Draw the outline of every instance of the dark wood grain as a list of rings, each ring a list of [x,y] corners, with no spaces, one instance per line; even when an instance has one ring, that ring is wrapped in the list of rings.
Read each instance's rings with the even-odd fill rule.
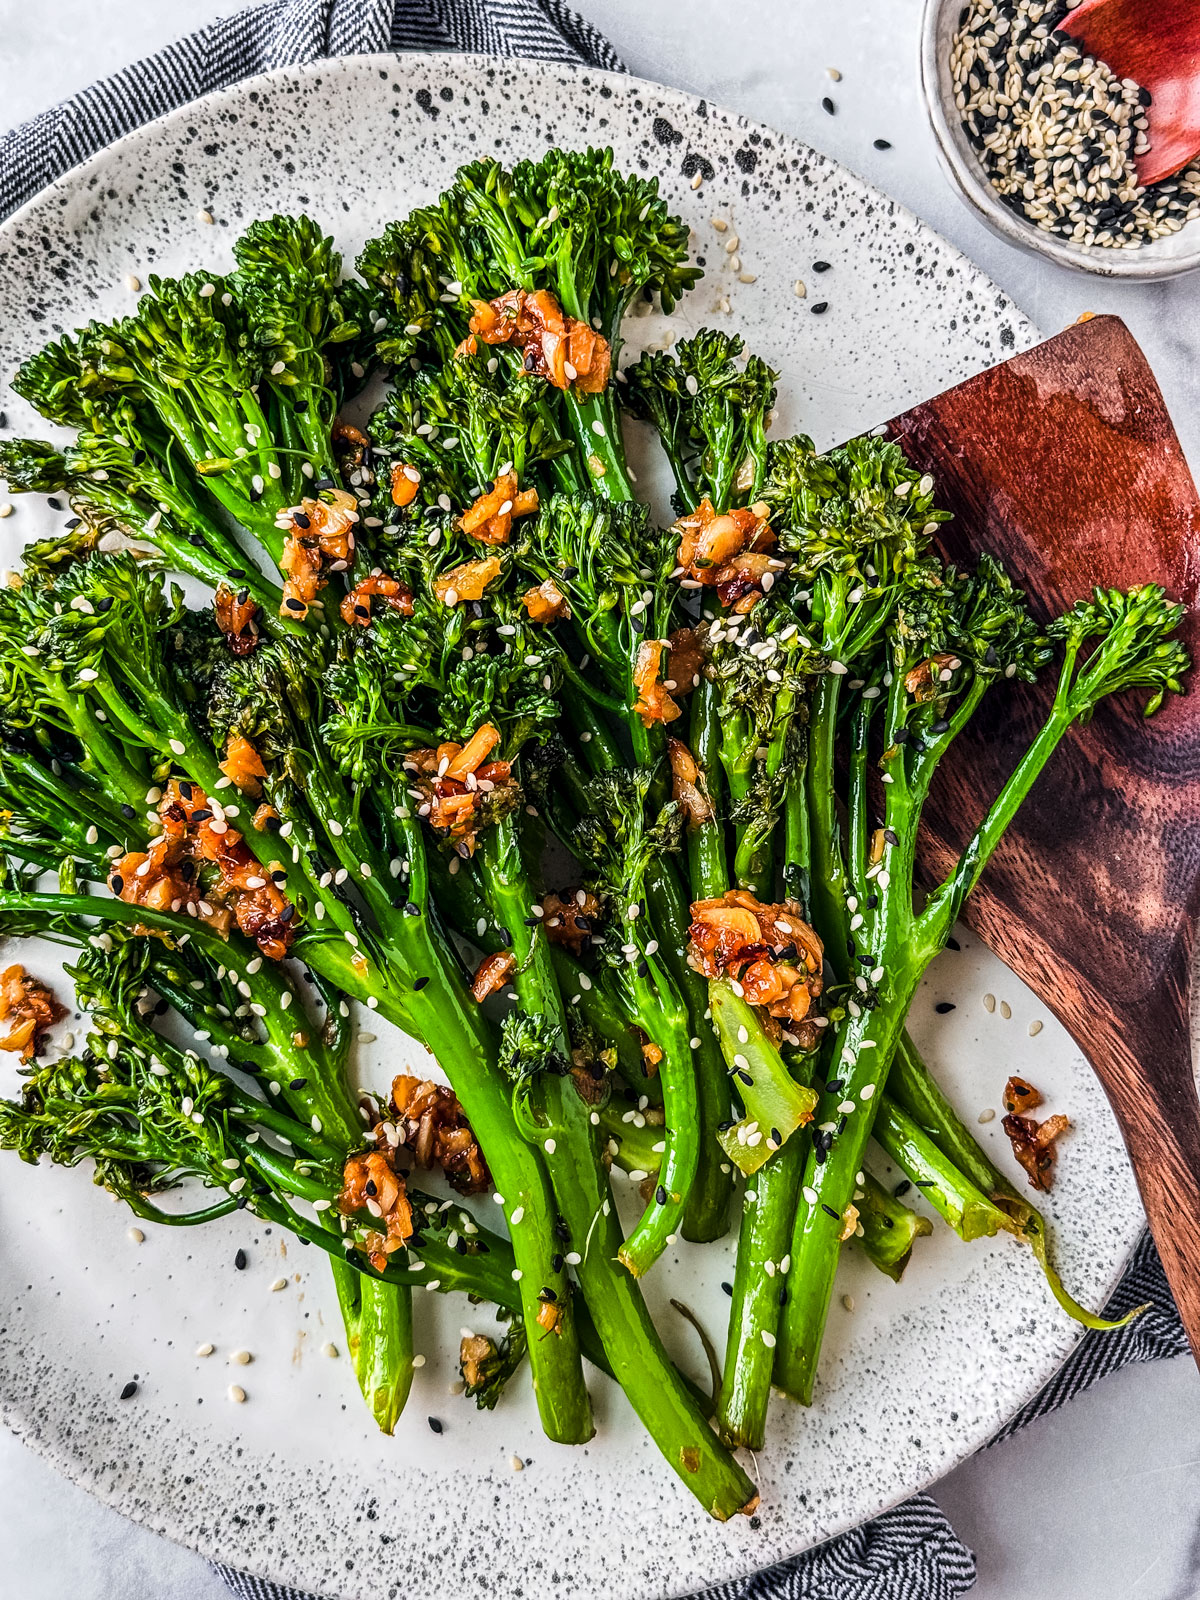
[[[1010,830],[968,907],[967,920],[1064,1023],[1096,1070],[1119,1121],[1158,1246],[1194,1351],[1200,1361],[1200,1109],[1191,1060],[1188,995],[1200,869],[1200,693],[1192,686],[1147,723],[1135,695],[1105,702],[1087,727],[1072,729]],[[1152,373],[1120,319],[1102,316],[1083,323],[895,419],[889,429],[915,463],[936,475],[939,498],[956,516],[941,532],[944,555],[967,563],[982,548],[1000,556],[1043,617],[1063,609],[1095,584],[1122,587],[1155,580],[1189,605],[1183,637],[1200,660],[1200,500]],[[1042,719],[1051,692],[1044,686],[995,690],[972,721],[929,798],[923,853],[925,870],[939,877],[959,851]]]

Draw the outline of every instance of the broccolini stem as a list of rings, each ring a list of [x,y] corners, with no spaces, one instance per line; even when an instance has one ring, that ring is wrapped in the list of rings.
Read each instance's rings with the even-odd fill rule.
[[[915,1212],[885,1188],[866,1170],[854,1202],[858,1211],[858,1221],[863,1230],[862,1246],[874,1265],[894,1281],[899,1281],[910,1258],[916,1237],[931,1235],[933,1228],[929,1219]]]
[[[797,1196],[807,1153],[802,1141],[794,1136],[747,1181],[739,1238],[722,1386],[718,1404],[720,1434],[730,1444],[758,1450],[763,1444],[781,1302],[787,1281],[788,1257]]]
[[[598,1158],[592,1114],[569,1076],[545,1070],[537,1081],[537,1107],[563,1220],[569,1234],[581,1288],[617,1381],[670,1464],[710,1513],[722,1520],[757,1503],[752,1484],[712,1433],[687,1386],[676,1371],[658,1337],[636,1282],[613,1265],[624,1245],[608,1181]],[[525,925],[531,898],[510,828],[507,842],[491,836],[507,825],[502,822],[483,836],[484,867],[495,910],[508,929],[517,963],[541,962],[542,939]],[[489,873],[489,861],[506,863],[502,872]]]
[[[1089,1329],[1106,1330],[1125,1324],[1129,1317],[1111,1321],[1087,1310],[1066,1291],[1050,1259],[1048,1226],[1043,1216],[1025,1195],[1020,1194],[993,1164],[959,1117],[927,1068],[906,1031],[902,1036],[894,1054],[887,1081],[888,1098],[903,1109],[964,1176],[1017,1223],[1013,1231],[1030,1245],[1054,1297],[1070,1317]]]
[[[407,1283],[386,1282],[358,1273],[344,1261],[331,1261],[350,1354],[359,1388],[376,1423],[383,1434],[391,1435],[407,1401],[413,1378],[413,1338],[411,1289]]]

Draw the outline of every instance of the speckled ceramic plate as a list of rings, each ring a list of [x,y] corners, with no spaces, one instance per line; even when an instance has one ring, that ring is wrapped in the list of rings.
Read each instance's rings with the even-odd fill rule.
[[[465,1299],[420,1296],[417,1346],[428,1355],[395,1438],[380,1438],[359,1403],[348,1363],[321,1352],[342,1337],[325,1264],[246,1218],[131,1241],[130,1218],[78,1173],[27,1168],[0,1162],[0,1410],[11,1428],[73,1478],[130,1516],[213,1557],[329,1595],[433,1600],[466,1591],[512,1600],[555,1584],[562,1593],[659,1600],[749,1572],[859,1522],[930,1482],[984,1442],[1053,1371],[1077,1337],[1015,1242],[962,1246],[940,1226],[896,1287],[847,1252],[813,1408],[774,1401],[768,1446],[752,1465],[763,1494],[759,1516],[724,1527],[709,1522],[644,1439],[618,1391],[597,1379],[598,1437],[585,1449],[550,1446],[522,1394],[483,1414],[448,1393],[460,1325],[491,1326]],[[69,175],[0,229],[0,373],[52,332],[130,304],[127,276],[229,263],[230,240],[251,217],[303,206],[335,233],[348,253],[392,217],[436,193],[460,161],[492,150],[516,158],[559,144],[613,143],[619,162],[660,174],[665,191],[692,226],[706,278],[668,326],[735,325],[782,371],[782,425],[831,443],[1034,342],[1035,330],[980,272],[899,206],[805,146],[683,94],[619,76],[466,57],[344,60],[258,79],[154,123]],[[1014,977],[965,936],[962,951],[940,958],[916,1001],[913,1030],[969,1122],[997,1102],[1007,1074],[1025,1069],[1075,1125],[1050,1204],[1065,1280],[1086,1302],[1102,1302],[1135,1240],[1142,1216],[1114,1122],[1077,1049],[1040,1008]],[[680,1357],[701,1373],[694,1337],[666,1303],[679,1295],[721,1338],[733,1240],[679,1251],[652,1274],[647,1291]],[[405,1045],[374,1019],[358,1053],[360,1073],[379,1086],[402,1064]],[[54,518],[21,500],[0,530],[7,559]],[[664,338],[665,325],[650,317],[632,325],[640,344]],[[979,1130],[1007,1168],[998,1119]],[[249,1399],[231,1405],[226,1389],[236,1374]],[[9,398],[9,426],[34,420]],[[237,1348],[253,1352],[248,1368],[226,1365]],[[132,1376],[137,1397],[117,1399]]]

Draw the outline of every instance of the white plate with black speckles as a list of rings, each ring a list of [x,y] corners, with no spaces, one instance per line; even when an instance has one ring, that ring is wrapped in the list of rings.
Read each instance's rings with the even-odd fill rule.
[[[869,1517],[938,1477],[985,1441],[1052,1373],[1078,1336],[1053,1303],[1027,1253],[1008,1240],[965,1247],[940,1226],[896,1287],[847,1251],[812,1409],[774,1400],[767,1446],[755,1463],[763,1501],[755,1520],[713,1525],[657,1457],[614,1387],[595,1381],[599,1434],[585,1449],[548,1445],[525,1394],[482,1414],[448,1393],[460,1325],[488,1329],[491,1318],[459,1297],[420,1296],[417,1342],[428,1358],[394,1439],[379,1437],[359,1401],[348,1363],[320,1353],[341,1331],[325,1265],[243,1216],[199,1230],[127,1236],[131,1220],[88,1177],[0,1162],[0,1415],[24,1440],[111,1505],[210,1556],[330,1596],[398,1593],[421,1600],[472,1590],[511,1600],[554,1581],[564,1592],[659,1600],[749,1572]],[[1034,342],[1036,330],[977,269],[900,207],[809,148],[686,95],[615,75],[470,57],[353,58],[271,75],[212,97],[132,135],[57,184],[0,228],[0,370],[5,376],[50,333],[129,304],[128,275],[230,265],[229,244],[246,221],[277,209],[307,209],[335,234],[348,256],[388,220],[439,191],[458,163],[490,150],[515,159],[555,144],[612,143],[619,162],[660,174],[665,193],[691,225],[707,276],[669,326],[734,325],[782,372],[781,428],[802,427],[828,445]],[[933,967],[914,1005],[913,1032],[969,1122],[997,1100],[1008,1073],[1024,1069],[1075,1125],[1049,1205],[1065,1280],[1086,1303],[1102,1303],[1136,1239],[1143,1217],[1113,1119],[1078,1050],[1041,1009],[1022,985],[970,937]],[[677,1294],[721,1337],[733,1239],[712,1247],[681,1247],[651,1275],[647,1293],[681,1359],[700,1375],[694,1338],[665,1303]],[[406,1054],[402,1039],[372,1017],[379,1038],[357,1050],[363,1080],[384,1085]],[[54,519],[23,501],[0,531],[5,562]],[[1010,1166],[997,1118],[979,1131],[1000,1162]],[[7,396],[9,426],[27,431],[35,419]],[[652,317],[632,323],[639,344],[664,335]],[[742,283],[721,246],[739,234]],[[1010,1019],[981,1003],[988,991],[1012,1005]],[[250,1367],[226,1365],[236,1348],[254,1353]],[[228,1403],[235,1373],[249,1399]],[[135,1375],[137,1396],[117,1399]]]

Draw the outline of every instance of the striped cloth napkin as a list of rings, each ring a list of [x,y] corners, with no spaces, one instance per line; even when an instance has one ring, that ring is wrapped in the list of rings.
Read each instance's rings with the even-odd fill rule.
[[[625,65],[599,31],[557,0],[452,0],[433,7],[427,0],[271,0],[218,21],[29,121],[0,139],[0,216],[10,213],[58,176],[127,132],[193,99],[264,71],[332,56],[406,50],[446,50],[567,61],[618,71]],[[929,1494],[919,1494],[883,1516],[792,1559],[709,1591],[695,1600],[954,1600],[975,1584],[975,1561]],[[1123,1365],[1185,1353],[1188,1347],[1153,1242],[1145,1238],[1108,1309],[1114,1316],[1147,1301],[1151,1310],[1119,1332],[1087,1335],[1054,1379],[997,1437],[1003,1438]],[[216,1570],[239,1600],[315,1600],[319,1599],[222,1566]]]

